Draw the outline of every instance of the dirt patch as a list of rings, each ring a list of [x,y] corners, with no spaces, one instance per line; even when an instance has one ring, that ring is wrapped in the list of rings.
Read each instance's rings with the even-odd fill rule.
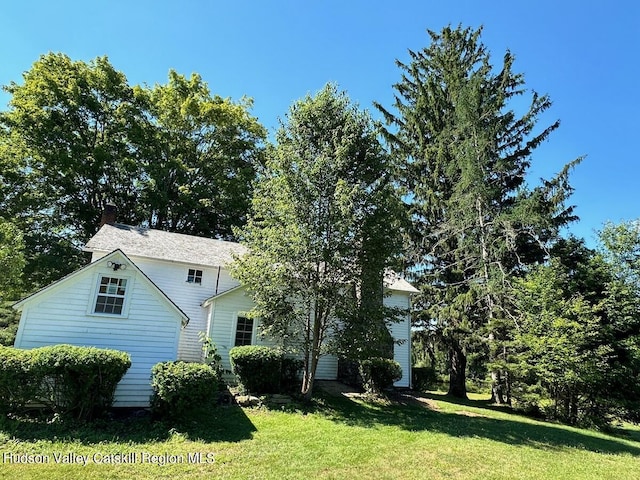
[[[437,411],[440,410],[439,406],[431,399],[420,396],[418,392],[399,392],[394,395],[394,399],[400,403],[410,405],[425,407],[431,410]]]
[[[332,396],[345,396],[349,398],[356,398],[361,395],[362,395],[362,391],[350,386],[337,381],[323,380],[321,381],[317,381],[316,385],[325,392]]]
[[[478,417],[487,418],[485,415],[473,412],[467,411],[461,410],[463,411],[456,411],[455,414],[461,415],[469,417]]]

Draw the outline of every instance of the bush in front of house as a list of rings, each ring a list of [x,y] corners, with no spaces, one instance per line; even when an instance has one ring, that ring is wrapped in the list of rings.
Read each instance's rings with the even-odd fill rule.
[[[359,366],[363,384],[363,386],[368,393],[379,394],[385,389],[392,387],[394,383],[402,378],[402,369],[399,363],[395,360],[384,358],[375,357],[370,359],[361,361]]]
[[[219,392],[219,377],[215,369],[206,364],[177,361],[160,362],[153,366],[151,385],[154,392],[151,402],[153,413],[161,417],[180,418],[190,411],[199,407],[212,405],[217,401]]]
[[[0,401],[4,409],[14,411],[30,403],[40,404],[63,416],[71,416],[77,419],[89,419],[112,405],[116,386],[131,365],[131,360],[127,353],[114,350],[66,345],[56,345],[27,350],[4,347],[0,349]]]
[[[37,392],[34,386],[35,383],[30,375],[31,359],[30,351],[15,349],[16,348],[2,346],[0,349],[0,410],[4,412],[16,411],[25,406],[29,401],[34,399]]]
[[[279,350],[265,346],[248,345],[231,348],[229,355],[232,371],[238,378],[245,390],[254,394],[273,393],[281,392],[285,383],[292,383],[297,381],[297,376],[301,368],[299,361],[284,358]]]
[[[131,366],[131,360],[128,353],[117,350],[67,345],[57,345],[37,348],[29,351],[31,355],[30,375],[38,382],[38,400],[58,413],[80,419],[91,419],[94,415],[102,413],[112,405],[117,384]]]

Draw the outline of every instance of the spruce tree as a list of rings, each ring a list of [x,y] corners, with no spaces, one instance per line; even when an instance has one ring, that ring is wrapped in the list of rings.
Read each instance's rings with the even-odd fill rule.
[[[571,191],[567,173],[579,160],[570,163],[554,178],[533,189],[526,188],[525,176],[530,166],[532,153],[559,125],[558,120],[535,134],[538,117],[552,105],[549,96],[533,93],[527,112],[519,116],[510,106],[513,99],[526,94],[524,76],[512,70],[514,58],[507,50],[498,70],[491,63],[489,53],[480,39],[482,29],[445,27],[440,33],[428,31],[432,44],[419,51],[410,51],[410,63],[396,62],[402,73],[401,81],[395,85],[395,104],[391,110],[377,104],[388,122],[386,137],[401,162],[397,180],[405,190],[406,204],[412,225],[409,230],[408,271],[422,290],[416,301],[416,323],[434,328],[449,351],[450,373],[449,394],[466,398],[465,373],[468,349],[481,338],[489,344],[494,383],[494,401],[506,400],[508,384],[500,367],[504,354],[499,336],[509,319],[508,285],[511,278],[521,273],[526,266],[544,260],[548,243],[557,236],[558,229],[573,218],[571,208],[565,208],[564,203]]]

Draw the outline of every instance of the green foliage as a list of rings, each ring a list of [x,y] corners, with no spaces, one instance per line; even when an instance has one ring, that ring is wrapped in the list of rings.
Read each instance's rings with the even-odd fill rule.
[[[221,355],[219,354],[216,346],[212,339],[203,332],[199,332],[199,340],[202,344],[202,348],[204,356],[204,362],[212,368],[216,373],[218,379],[222,379],[224,372]]]
[[[577,161],[569,164],[557,177],[531,190],[524,182],[533,151],[559,126],[558,121],[534,134],[539,116],[551,106],[550,98],[533,94],[528,110],[520,117],[511,108],[512,101],[525,93],[524,76],[512,71],[514,57],[507,51],[499,66],[492,65],[489,53],[481,41],[481,29],[445,27],[441,32],[428,31],[432,44],[418,51],[410,51],[410,63],[397,62],[403,78],[396,86],[394,112],[377,105],[391,127],[385,134],[401,163],[398,175],[410,217],[408,260],[414,280],[421,290],[415,301],[417,324],[436,330],[448,352],[450,371],[450,394],[466,397],[465,384],[466,356],[479,342],[479,335],[498,341],[502,336],[502,322],[509,316],[510,304],[505,295],[509,282],[531,264],[544,260],[546,244],[557,236],[559,227],[573,219],[572,209],[563,206],[571,191],[567,179],[569,170]],[[492,347],[490,352],[495,362],[500,348]],[[503,393],[496,392],[498,401]]]
[[[41,56],[23,76],[23,84],[12,83],[4,88],[11,96],[9,110],[0,114],[0,123],[7,129],[11,148],[0,153],[15,158],[16,176],[13,182],[17,190],[7,205],[9,213],[20,220],[29,250],[38,254],[31,262],[52,263],[53,272],[67,273],[76,266],[77,255],[63,256],[56,265],[55,250],[76,248],[96,231],[103,203],[109,199],[114,200],[129,219],[135,218],[139,189],[136,181],[140,173],[140,164],[132,144],[143,118],[124,75],[113,68],[106,57],[99,57],[88,63],[72,60],[64,54],[49,53]]]
[[[25,405],[30,402],[41,403],[50,408],[56,413],[78,419],[87,419],[102,412],[112,404],[116,386],[131,365],[128,353],[112,350],[66,345],[56,345],[27,350],[20,350],[4,347],[0,348],[0,361],[3,365],[0,391],[4,408],[14,409]]]
[[[520,315],[518,319],[519,329],[513,339],[514,351],[512,370],[516,376],[514,398],[526,406],[535,405],[549,417],[573,424],[604,426],[615,418],[637,419],[640,408],[640,352],[637,345],[640,332],[640,299],[638,287],[628,283],[630,276],[619,276],[616,264],[606,261],[606,257],[585,247],[582,241],[570,239],[558,243],[549,264],[534,269],[519,283],[516,293]]]
[[[197,73],[188,78],[170,69],[167,84],[150,87],[135,87],[135,98],[142,104],[151,121],[145,125],[145,144],[141,146],[145,158],[141,197],[142,212],[145,223],[153,228],[197,235],[212,236],[229,239],[233,236],[232,228],[243,225],[249,210],[256,167],[262,160],[262,144],[267,132],[249,112],[253,102],[246,97],[235,103],[228,98],[211,94],[207,85]]]
[[[305,362],[302,391],[307,396],[311,395],[318,360],[322,354],[341,348],[338,344],[330,345],[329,338],[349,337],[354,340],[348,344],[368,348],[387,339],[382,302],[382,277],[385,264],[397,249],[396,219],[391,215],[397,202],[389,177],[390,161],[379,142],[371,117],[354,106],[345,94],[328,84],[322,91],[294,103],[276,137],[277,145],[270,150],[265,167],[260,172],[253,199],[253,212],[245,229],[238,233],[251,252],[236,261],[232,274],[246,286],[256,305],[251,314],[260,318],[264,334],[279,340],[283,348],[301,348]],[[353,330],[333,335],[344,327],[354,326]],[[372,328],[363,331],[364,319],[368,319]]]
[[[0,345],[7,346],[13,346],[20,320],[20,313],[11,307],[13,302],[0,302]]]
[[[615,275],[627,284],[635,288],[640,289],[640,218],[632,221],[621,222],[617,224],[607,222],[599,233],[599,237],[601,245],[601,252],[605,257],[608,262],[615,270]]]
[[[37,390],[35,386],[38,380],[31,372],[32,355],[29,351],[16,349],[2,346],[0,349],[0,408],[3,412],[14,411],[18,411],[30,401],[35,399],[37,394]]]
[[[301,373],[304,367],[304,362],[301,360],[288,357],[283,357],[281,360],[281,366],[280,370],[281,374],[280,379],[280,392],[295,392],[300,390],[301,378]]]
[[[239,379],[244,388],[248,391],[255,394],[270,393],[276,393],[280,391],[281,372],[282,360],[282,353],[274,348],[263,346],[246,345],[248,346],[238,346],[231,349],[229,355],[232,371]]]
[[[232,348],[229,354],[233,373],[237,376],[244,389],[254,394],[291,392],[300,387],[300,375],[304,361],[284,356],[280,350],[264,346],[250,346],[240,346]]]
[[[220,379],[217,372],[207,364],[189,363],[181,361],[163,362],[153,365],[151,384],[154,391],[151,403],[153,412],[160,416],[171,418],[181,418],[191,410],[197,408],[215,405],[219,392],[218,386]]]
[[[42,287],[87,262],[79,248],[97,231],[102,210],[108,201],[117,205],[119,222],[219,238],[233,237],[232,227],[244,224],[249,205],[256,164],[261,162],[264,128],[249,113],[252,101],[244,99],[237,103],[210,94],[206,83],[195,73],[188,79],[170,70],[168,84],[151,87],[131,87],[123,73],[116,70],[105,56],[88,62],[76,61],[61,53],[49,53],[40,57],[24,75],[22,85],[14,82],[3,88],[11,96],[8,110],[0,113],[0,209],[2,217],[15,219],[17,227],[23,232],[27,252],[25,274],[30,288]]]
[[[24,250],[25,246],[22,234],[15,225],[0,218],[0,273],[0,301],[16,299],[22,290],[22,275],[25,264],[25,259]]]
[[[384,390],[392,387],[394,382],[402,379],[402,369],[399,363],[394,360],[386,358],[374,358],[364,360],[359,362],[360,374],[363,382],[363,386],[368,393],[379,394]]]
[[[412,367],[412,388],[417,391],[422,391],[433,390],[438,386],[439,380],[439,376],[437,370],[433,367],[427,366],[425,367]]]

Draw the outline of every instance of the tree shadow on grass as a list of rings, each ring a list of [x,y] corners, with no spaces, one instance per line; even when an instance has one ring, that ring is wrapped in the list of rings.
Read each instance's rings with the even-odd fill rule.
[[[256,428],[239,406],[205,408],[194,412],[180,420],[153,420],[150,415],[128,415],[118,412],[111,418],[98,419],[90,422],[62,421],[54,421],[46,417],[30,417],[24,416],[0,419],[0,441],[13,438],[20,441],[34,441],[45,440],[54,441],[77,442],[88,445],[104,442],[114,442],[126,444],[140,444],[165,441],[176,435],[182,435],[190,440],[208,443],[221,442],[236,442],[252,439]]]
[[[438,411],[427,407],[410,403],[400,404],[393,402],[367,402],[344,397],[323,396],[321,408],[330,419],[350,425],[369,428],[377,427],[381,425],[395,426],[408,431],[425,431],[442,433],[459,438],[485,438],[506,444],[550,450],[557,450],[571,448],[609,454],[628,454],[640,457],[640,446],[635,446],[614,438],[603,438],[592,432],[578,430],[552,424],[546,424],[514,415],[510,418],[493,418],[489,412],[485,415],[464,407],[483,408],[496,411],[496,408],[485,403],[468,400],[461,401],[438,395],[430,395],[432,399],[458,404],[463,408],[453,412]]]

